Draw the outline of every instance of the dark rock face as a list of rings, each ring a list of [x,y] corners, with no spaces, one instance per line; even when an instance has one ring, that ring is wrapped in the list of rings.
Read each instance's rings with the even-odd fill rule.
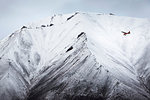
[[[67,17],[67,21],[74,17],[74,16],[78,14],[79,13],[75,13],[75,14],[71,16],[68,18]]]

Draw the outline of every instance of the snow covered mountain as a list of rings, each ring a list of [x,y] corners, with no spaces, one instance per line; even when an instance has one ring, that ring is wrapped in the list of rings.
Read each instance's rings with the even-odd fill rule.
[[[53,16],[32,24],[24,26],[19,30],[15,32],[8,37],[0,41],[0,100],[150,100],[150,19],[145,19],[114,16],[115,15],[92,14],[75,12],[74,14],[58,15]],[[123,35],[122,31],[129,32],[132,34]]]

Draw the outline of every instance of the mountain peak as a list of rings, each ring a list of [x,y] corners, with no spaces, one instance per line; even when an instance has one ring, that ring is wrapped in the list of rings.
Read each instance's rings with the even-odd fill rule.
[[[34,23],[28,25],[24,25],[21,29],[12,34],[0,43],[0,71],[0,85],[1,89],[0,96],[4,100],[12,100],[17,99],[26,100],[71,100],[81,99],[92,100],[122,100],[126,99],[133,100],[149,100],[150,96],[149,75],[150,68],[149,59],[149,49],[150,32],[149,28],[150,22],[146,19],[114,16],[114,15],[95,14],[76,12],[72,14],[55,15]],[[130,33],[131,34],[124,35],[124,33]]]

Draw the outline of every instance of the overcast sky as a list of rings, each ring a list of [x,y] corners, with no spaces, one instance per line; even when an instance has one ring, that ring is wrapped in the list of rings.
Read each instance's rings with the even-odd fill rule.
[[[106,13],[106,14],[111,12],[112,13],[119,16],[142,17],[140,18],[150,18],[150,0],[0,0],[0,39],[1,39],[12,33],[16,30],[20,28],[25,24],[45,18],[54,14],[60,14],[71,13],[76,11],[89,12]]]

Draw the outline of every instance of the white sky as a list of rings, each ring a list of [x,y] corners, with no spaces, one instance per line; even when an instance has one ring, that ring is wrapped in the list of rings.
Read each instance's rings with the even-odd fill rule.
[[[0,40],[9,34],[13,33],[16,30],[20,28],[25,24],[35,21],[45,18],[54,14],[57,14],[72,13],[76,11],[89,12],[106,13],[113,13],[116,15],[122,16],[139,17],[146,18],[150,18],[150,0],[0,0]]]

